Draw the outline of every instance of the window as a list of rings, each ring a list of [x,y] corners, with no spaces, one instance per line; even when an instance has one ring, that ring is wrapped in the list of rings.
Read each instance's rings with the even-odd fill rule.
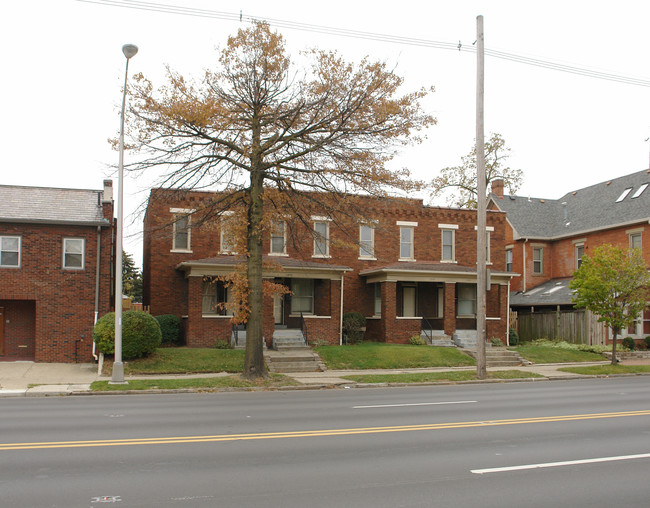
[[[374,258],[374,228],[370,226],[366,225],[360,225],[360,245],[359,258]]]
[[[381,316],[381,284],[379,283],[375,283],[374,286],[374,316]]]
[[[512,248],[508,248],[507,250],[506,248],[506,271],[508,272],[512,272],[513,270],[513,250]]]
[[[314,221],[314,257],[329,257],[329,221]]]
[[[455,230],[442,229],[442,261],[453,261],[455,258]]]
[[[191,209],[175,208],[171,208],[170,211],[173,215],[173,228],[172,251],[189,252],[191,248],[190,243],[190,239],[191,235],[190,231],[191,219],[191,215],[195,210]]]
[[[417,289],[415,285],[403,285],[402,288],[402,317],[416,317],[416,312],[417,303],[416,291]]]
[[[486,263],[491,264],[491,258],[490,239],[491,235],[489,230],[487,231],[486,232]]]
[[[477,289],[475,284],[457,284],[457,314],[460,316],[476,316],[476,309]]]
[[[234,212],[223,212],[221,216],[221,235],[220,239],[221,247],[220,253],[235,254],[234,221]]]
[[[85,240],[77,238],[63,238],[63,268],[68,269],[84,269],[84,252]]]
[[[580,243],[575,245],[575,270],[579,269],[582,263],[582,259],[584,255],[584,244]]]
[[[285,237],[286,227],[286,223],[283,221],[276,221],[272,224],[271,231],[271,238],[270,253],[273,255],[281,255],[286,254],[286,241]]]
[[[414,259],[414,251],[413,247],[414,237],[414,228],[412,227],[404,226],[400,228],[400,260],[410,260]]]
[[[21,237],[17,236],[0,236],[0,267],[19,267],[21,260]]]
[[[539,247],[533,247],[533,274],[543,274],[543,248]]]
[[[292,290],[293,294],[291,300],[291,314],[297,314],[303,313],[306,314],[313,314],[314,285],[312,279],[292,279]]]
[[[226,304],[231,302],[231,292],[222,281],[204,280],[203,282],[202,303],[202,315],[214,315],[229,316],[233,315],[233,309],[227,307]]]
[[[633,233],[629,235],[629,247],[632,249],[636,248],[641,249],[642,245],[642,235],[639,231],[638,233]]]
[[[623,201],[631,191],[633,189],[630,187],[628,188],[626,188],[617,199],[616,201],[617,203]]]

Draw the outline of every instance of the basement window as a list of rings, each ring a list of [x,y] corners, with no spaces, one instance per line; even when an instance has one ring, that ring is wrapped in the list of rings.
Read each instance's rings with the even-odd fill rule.
[[[616,201],[617,203],[623,201],[631,191],[632,189],[632,187],[628,187],[630,188],[626,188],[621,194]]]

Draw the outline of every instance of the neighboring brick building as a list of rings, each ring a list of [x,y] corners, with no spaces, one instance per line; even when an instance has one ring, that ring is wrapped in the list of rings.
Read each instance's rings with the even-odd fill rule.
[[[513,308],[572,308],[571,295],[568,285],[575,270],[579,267],[583,256],[598,246],[608,243],[621,248],[640,248],[647,263],[650,267],[650,170],[648,169],[573,191],[556,200],[504,195],[502,182],[494,182],[488,208],[506,212],[507,221],[505,249],[507,270],[519,274],[511,283],[511,304]],[[629,331],[630,335],[640,337],[650,334],[650,313],[647,311]]]
[[[112,307],[113,214],[112,181],[104,181],[104,190],[87,190],[10,186],[0,186],[0,360],[34,360],[38,362],[80,362],[92,360],[92,330],[96,316],[108,312]]]
[[[276,329],[300,327],[300,313],[304,316],[310,338],[338,344],[341,339],[341,314],[357,310],[367,317],[366,338],[376,341],[403,342],[425,330],[429,337],[451,338],[456,333],[476,330],[476,211],[423,206],[421,199],[379,199],[356,197],[362,203],[368,222],[341,225],[318,213],[309,216],[306,225],[287,214],[264,243],[267,279],[285,284],[293,294],[266,298],[264,306],[264,338],[270,347]],[[202,215],[220,195],[209,192],[152,189],[144,221],[143,296],[153,315],[175,314],[185,318],[186,341],[189,346],[212,346],[216,340],[229,340],[232,332],[229,316],[219,304],[229,301],[231,295],[221,282],[209,284],[209,277],[230,275],[238,262],[227,237],[228,211],[205,221]],[[491,211],[488,215],[489,249],[492,286],[487,298],[488,336],[505,339],[508,326],[508,294],[510,274],[505,273],[505,215]]]

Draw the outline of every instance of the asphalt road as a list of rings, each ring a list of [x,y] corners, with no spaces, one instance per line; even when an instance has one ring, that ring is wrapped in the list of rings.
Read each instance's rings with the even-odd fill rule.
[[[0,507],[96,507],[114,504],[126,507],[418,507],[422,506],[485,507],[638,507],[650,505],[650,378],[629,378],[403,388],[270,392],[0,399]]]

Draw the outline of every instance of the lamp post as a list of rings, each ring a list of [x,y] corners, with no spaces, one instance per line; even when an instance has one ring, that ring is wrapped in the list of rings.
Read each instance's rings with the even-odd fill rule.
[[[124,368],[122,360],[122,316],[123,304],[122,299],[123,285],[122,281],[123,261],[123,187],[124,171],[123,167],[124,149],[124,122],[128,75],[128,67],[129,61],[138,51],[137,45],[129,44],[122,45],[122,51],[126,59],[126,64],[120,122],[119,155],[118,180],[118,199],[116,245],[115,280],[115,353],[111,382],[113,384],[124,384]]]

